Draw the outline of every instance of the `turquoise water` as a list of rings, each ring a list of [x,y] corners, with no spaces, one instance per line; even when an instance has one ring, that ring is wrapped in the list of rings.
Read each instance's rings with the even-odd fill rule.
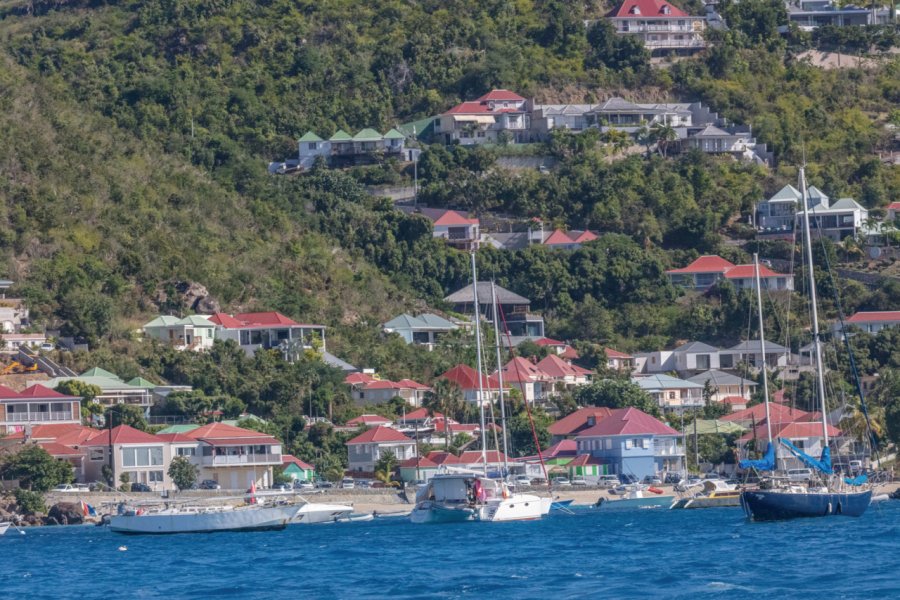
[[[293,526],[284,531],[165,536],[123,536],[98,527],[30,528],[24,537],[11,530],[0,541],[0,598],[45,599],[92,598],[104,599],[259,598],[495,598],[627,598],[639,596],[673,598],[900,598],[900,501],[874,505],[862,518],[825,518],[773,523],[748,523],[739,508],[686,511],[648,510],[629,512],[578,511],[576,515],[558,515],[539,522],[496,524],[416,525],[397,519],[316,526]]]

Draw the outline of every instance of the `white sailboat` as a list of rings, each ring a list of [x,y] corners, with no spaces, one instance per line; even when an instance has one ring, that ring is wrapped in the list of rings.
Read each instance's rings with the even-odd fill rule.
[[[315,503],[306,501],[298,509],[291,523],[306,524],[315,524],[326,523],[349,519],[353,513],[353,507],[348,505],[319,503]]]
[[[508,521],[536,520],[549,513],[553,499],[530,494],[514,493],[504,481],[488,478],[487,473],[487,438],[485,422],[482,353],[477,274],[474,252],[471,256],[475,319],[475,325],[481,432],[483,473],[457,470],[437,474],[418,492],[416,506],[409,516],[413,523],[441,523],[471,521],[501,522]]]
[[[300,507],[292,504],[280,505],[258,505],[254,504],[238,507],[225,505],[219,506],[191,506],[167,507],[160,510],[123,509],[121,513],[110,518],[110,529],[115,532],[127,534],[150,534],[203,533],[225,531],[240,531],[282,529],[294,518]]]

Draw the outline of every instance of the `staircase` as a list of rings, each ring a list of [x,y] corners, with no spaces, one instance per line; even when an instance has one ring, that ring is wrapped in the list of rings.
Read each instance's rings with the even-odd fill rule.
[[[21,363],[28,364],[37,363],[38,369],[52,377],[76,377],[77,373],[67,367],[62,366],[48,358],[39,354],[32,349],[26,346],[20,346],[18,355]]]

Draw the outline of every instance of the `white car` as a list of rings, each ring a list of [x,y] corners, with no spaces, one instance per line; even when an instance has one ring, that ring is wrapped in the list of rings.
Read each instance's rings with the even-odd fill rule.
[[[532,484],[531,478],[521,475],[516,477],[513,483],[516,486],[531,486]]]
[[[344,479],[341,481],[340,488],[343,489],[354,489],[355,487],[355,483],[353,479]]]
[[[620,483],[618,476],[614,475],[600,475],[598,482],[598,486],[605,488],[613,488],[619,485]]]
[[[560,487],[567,487],[572,485],[568,478],[564,477],[557,477],[553,478],[551,482],[553,486]]]
[[[574,476],[571,482],[571,485],[576,486],[587,486],[589,485],[585,477],[581,476]]]
[[[82,493],[89,492],[90,490],[89,486],[82,484],[62,484],[55,487],[52,491],[58,493]]]

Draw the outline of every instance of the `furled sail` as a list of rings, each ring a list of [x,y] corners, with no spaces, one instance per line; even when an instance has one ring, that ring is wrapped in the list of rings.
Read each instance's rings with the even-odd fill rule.
[[[830,450],[827,446],[822,450],[822,455],[820,459],[816,459],[808,455],[784,438],[778,440],[786,447],[799,459],[808,466],[828,475],[833,473],[830,454]]]
[[[866,474],[862,474],[854,478],[845,478],[844,480],[846,484],[853,486],[859,486],[863,485],[868,482],[868,477]]]
[[[765,454],[761,459],[755,460],[746,459],[739,462],[739,467],[742,469],[747,469],[752,468],[758,471],[771,471],[776,469],[776,458],[775,447],[772,442],[768,442]]]

